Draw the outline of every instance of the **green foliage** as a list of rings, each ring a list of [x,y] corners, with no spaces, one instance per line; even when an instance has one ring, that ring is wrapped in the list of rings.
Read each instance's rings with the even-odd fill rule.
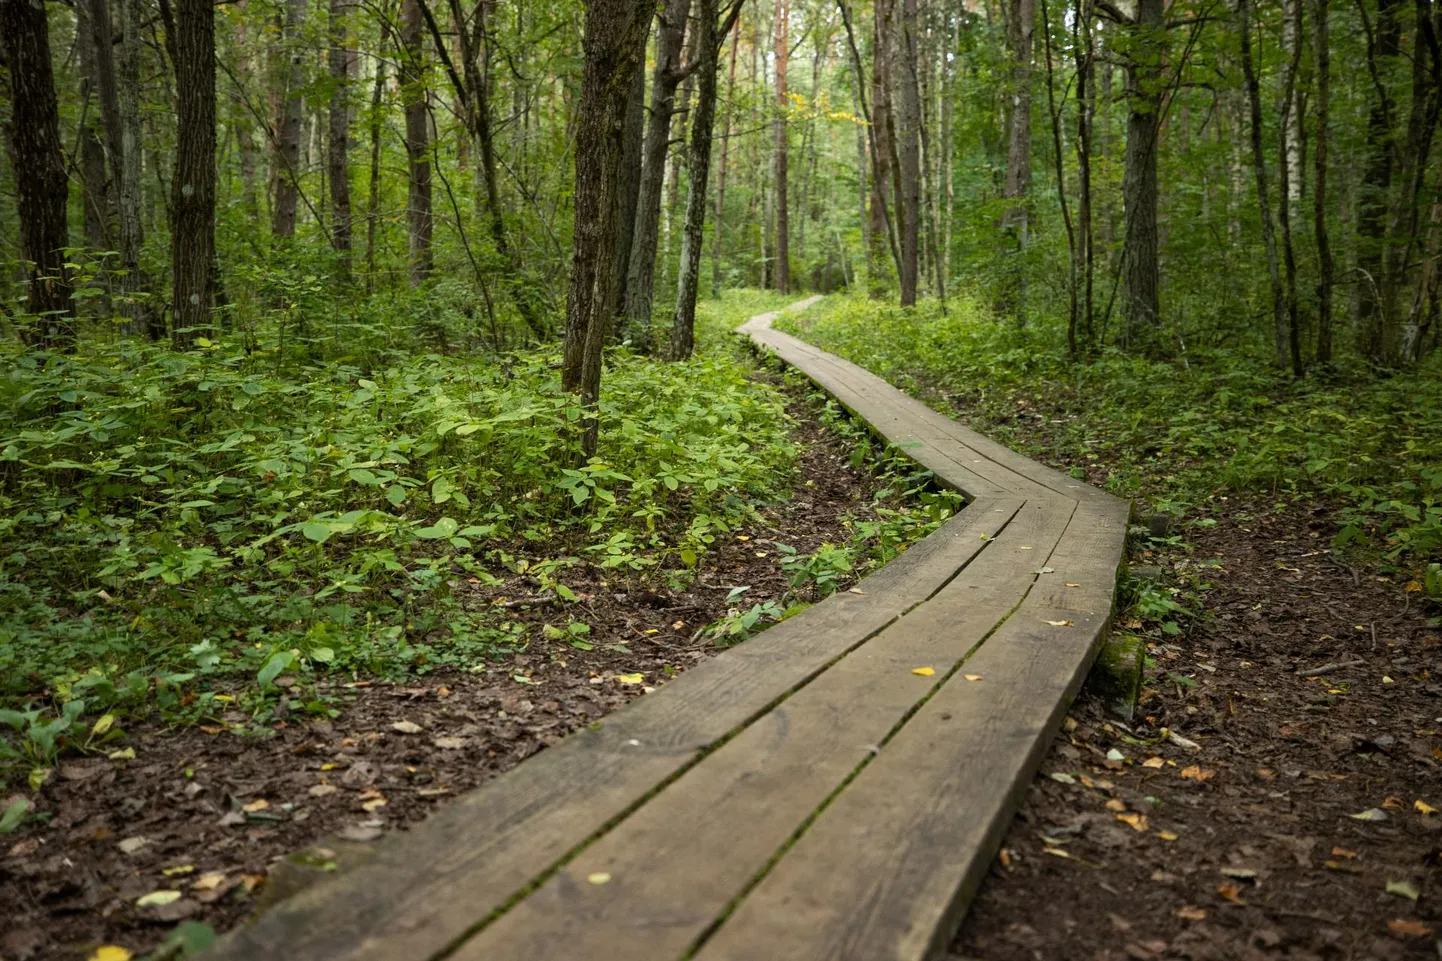
[[[423,670],[442,662],[465,666],[518,642],[509,629],[465,608],[452,588],[462,576],[493,584],[500,573],[524,573],[566,597],[562,576],[583,555],[608,568],[681,570],[701,563],[711,541],[787,490],[795,456],[780,398],[771,387],[750,381],[735,349],[710,350],[679,366],[614,352],[602,396],[600,457],[577,464],[573,451],[583,412],[559,386],[553,352],[520,350],[499,355],[427,348],[451,320],[421,332],[374,300],[318,320],[302,277],[278,307],[183,354],[132,339],[87,339],[75,356],[44,358],[9,349],[0,403],[0,702],[76,705],[82,692],[92,708],[158,706],[177,717],[214,716],[240,677],[264,695],[282,675]],[[27,717],[20,731],[40,762],[75,715],[61,713],[48,720]],[[512,557],[519,543],[556,559],[539,564]]]
[[[1068,362],[1061,325],[1040,319],[1024,329],[998,321],[976,300],[962,300],[944,317],[931,301],[912,312],[856,298],[828,303],[824,312],[783,319],[782,326],[917,393],[1002,442],[1080,472],[1088,462],[1104,459],[1111,469],[1108,487],[1125,496],[1145,491],[1159,509],[1175,511],[1206,505],[1225,510],[1225,496],[1238,493],[1320,496],[1342,505],[1339,546],[1365,541],[1395,559],[1418,561],[1436,556],[1442,544],[1442,369],[1436,359],[1406,378],[1377,378],[1371,370],[1346,368],[1298,381],[1276,372],[1264,359],[1237,348],[1196,349],[1183,362],[1166,363],[1110,352],[1085,365]]]

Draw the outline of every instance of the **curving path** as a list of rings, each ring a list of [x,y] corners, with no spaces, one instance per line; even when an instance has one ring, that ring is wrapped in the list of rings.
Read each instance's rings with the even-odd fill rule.
[[[934,534],[864,581],[705,663],[453,803],[423,824],[384,843],[358,867],[283,902],[211,949],[208,959],[325,959],[329,961],[681,961],[927,959],[944,952],[1101,641],[1111,610],[1128,518],[1128,504],[1014,453],[932,410],[864,370],[772,328],[769,313],[741,327],[753,341],[804,373],[877,432],[969,498],[968,506]]]

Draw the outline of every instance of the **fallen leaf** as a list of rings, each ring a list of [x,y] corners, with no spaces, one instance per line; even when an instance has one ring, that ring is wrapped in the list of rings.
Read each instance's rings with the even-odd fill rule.
[[[1116,814],[1117,820],[1127,824],[1138,832],[1145,832],[1147,829],[1147,819],[1145,815],[1134,813]]]
[[[1201,784],[1214,776],[1216,772],[1213,770],[1205,770],[1196,765],[1193,765],[1183,769],[1180,773],[1181,779],[1194,780]]]
[[[186,864],[163,869],[162,874],[167,877],[183,875],[195,872],[195,866]]]
[[[193,882],[192,888],[201,891],[208,891],[216,889],[225,881],[226,877],[225,872],[209,872],[202,875]]]
[[[1076,783],[1076,779],[1069,774],[1064,772],[1053,772],[1049,774],[1050,778],[1059,783],[1067,785],[1072,785]]]
[[[1433,929],[1420,921],[1408,919],[1396,919],[1388,922],[1388,927],[1394,934],[1412,937],[1424,937],[1432,934]]]
[[[1347,873],[1359,874],[1363,871],[1361,865],[1350,861],[1328,860],[1324,862],[1325,869]]]
[[[149,839],[143,836],[134,836],[122,840],[118,843],[118,847],[121,852],[128,855],[137,851],[151,843]]]
[[[1200,750],[1201,746],[1197,743],[1174,732],[1167,730],[1167,736],[1170,742],[1187,750],[1196,751]]]
[[[1070,619],[1064,620],[1045,620],[1045,623],[1055,627],[1067,627],[1074,626],[1074,621]]]
[[[1415,885],[1406,880],[1389,880],[1386,884],[1386,893],[1414,901],[1418,900],[1420,893]]]
[[[1163,767],[1165,763],[1161,757],[1152,757],[1143,762],[1142,766],[1146,768],[1158,769]]]
[[[340,766],[337,763],[331,762],[321,764],[319,770],[323,772],[334,770]]]
[[[1169,842],[1178,840],[1179,835],[1167,830],[1157,831],[1157,836],[1161,839]]]
[[[1226,900],[1235,904],[1242,905],[1246,903],[1240,898],[1241,886],[1234,883],[1225,883],[1218,886],[1217,893]]]
[[[1378,822],[1387,820],[1387,816],[1386,812],[1377,808],[1372,808],[1355,814],[1348,815],[1350,818],[1363,821]]]
[[[623,684],[632,685],[643,684],[644,678],[642,673],[637,672],[626,674],[616,675],[616,680]]]
[[[182,892],[175,890],[156,890],[139,898],[136,902],[137,907],[148,907],[168,905],[180,899]]]
[[[132,760],[136,758],[136,753],[133,747],[128,747],[123,749],[112,752],[107,755],[108,759],[113,760]]]
[[[1106,802],[1105,807],[1109,810],[1116,812],[1122,812],[1126,810],[1126,806],[1125,803],[1118,799],[1111,799]]]
[[[1066,588],[1076,588],[1081,586],[1081,583],[1069,582],[1064,582]]]
[[[1197,907],[1185,906],[1177,910],[1176,915],[1181,918],[1187,920],[1199,921],[1204,920],[1207,916],[1207,910]]]
[[[1414,801],[1414,810],[1425,816],[1434,815],[1438,813],[1438,809],[1419,799]]]
[[[932,676],[936,673],[934,668],[929,666],[912,669],[911,673],[921,676],[928,677]]]
[[[603,885],[607,883],[611,880],[611,875],[606,872],[593,872],[587,876],[588,882],[594,885]]]
[[[1257,872],[1255,869],[1239,867],[1223,867],[1218,870],[1223,876],[1238,880],[1255,880],[1257,876]]]
[[[1404,810],[1404,804],[1402,800],[1394,796],[1389,796],[1384,799],[1382,806],[1386,809],[1391,810]]]
[[[1414,593],[1421,592],[1423,588],[1421,583],[1416,580],[1411,580],[1405,585],[1404,590],[1407,592]]]
[[[243,806],[243,810],[247,813],[252,813],[264,810],[271,806],[268,800],[261,798],[248,803]]]
[[[1330,852],[1334,857],[1347,858],[1356,858],[1358,855],[1356,851],[1343,848],[1339,846],[1334,846]]]
[[[405,720],[395,722],[391,725],[391,729],[398,732],[406,734],[417,734],[421,732],[422,728],[418,724]]]
[[[1038,575],[1042,575],[1052,573],[1056,570],[1051,567],[1043,567],[1034,572],[1034,573]]]
[[[1012,857],[1010,851],[1003,847],[998,854],[998,859],[1003,868],[1009,868],[1011,865]]]
[[[1121,761],[1125,760],[1125,755],[1116,748],[1108,749],[1106,756],[1107,760],[1114,761]]]
[[[336,786],[328,784],[319,784],[310,788],[308,792],[310,796],[317,797],[322,797],[334,793],[338,790]]]
[[[89,955],[88,961],[130,961],[134,954],[124,947],[113,945],[106,945],[98,948]]]
[[[434,746],[443,750],[455,750],[463,748],[469,743],[468,739],[461,737],[444,736],[435,738],[431,741]]]
[[[1044,847],[1044,853],[1066,859],[1074,859],[1072,855],[1060,848],[1054,847]]]
[[[373,811],[385,806],[388,802],[384,797],[373,798],[362,803],[362,808],[367,811]]]
[[[978,681],[982,679],[984,675],[976,674],[964,674],[964,679],[970,682]]]

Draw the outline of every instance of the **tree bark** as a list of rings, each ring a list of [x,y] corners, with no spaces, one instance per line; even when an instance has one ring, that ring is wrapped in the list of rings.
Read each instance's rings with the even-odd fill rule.
[[[381,27],[373,89],[370,106],[369,129],[370,143],[365,260],[366,264],[366,288],[368,294],[375,292],[375,253],[376,235],[379,213],[379,202],[381,178],[380,153],[381,114],[385,87],[386,63],[384,52],[387,45],[389,31],[384,22]]]
[[[139,105],[140,87],[139,69],[141,13],[138,0],[117,0],[120,23],[118,39],[114,34],[108,0],[90,0],[91,20],[96,33],[97,76],[110,165],[112,195],[115,199],[119,261],[114,295],[118,313],[130,319],[132,331],[155,339],[163,332],[149,297],[151,284],[139,261],[144,239],[142,179],[142,131]]]
[[[1302,51],[1300,41],[1302,21],[1301,0],[1288,0],[1284,7],[1294,36],[1283,78],[1283,89],[1279,128],[1279,199],[1278,212],[1285,277],[1284,291],[1286,311],[1285,328],[1277,331],[1277,365],[1284,368],[1290,363],[1294,377],[1301,377],[1303,373],[1301,354],[1296,280],[1297,270],[1291,225],[1293,205],[1300,202],[1300,191],[1293,197],[1294,175],[1300,179],[1301,164],[1300,144],[1292,142],[1293,131],[1300,138],[1300,125],[1292,111],[1299,101],[1296,86]]]
[[[891,140],[890,63],[892,0],[876,0],[874,7],[872,96],[872,130],[873,177],[869,216],[873,247],[883,241],[890,242],[892,256],[898,275],[902,272],[902,257],[892,224],[890,209],[895,173],[892,168],[891,158],[895,148]],[[870,257],[872,268],[869,272],[870,295],[874,298],[884,296],[888,285],[884,248],[873,251]]]
[[[42,0],[3,0],[0,4],[0,46],[9,78],[11,113],[8,130],[16,189],[22,251],[28,263],[28,313],[38,318],[33,326],[23,332],[27,343],[36,348],[69,352],[75,346],[74,309],[65,252],[69,244],[66,215],[67,188],[65,163],[60,140],[58,105],[54,82],[46,14]]]
[[[727,88],[727,104],[717,179],[716,206],[713,229],[712,276],[712,297],[720,297],[722,287],[722,265],[724,241],[725,207],[725,195],[731,133],[734,109],[733,105],[736,73],[737,55],[740,42],[740,27],[739,19],[733,29]]]
[[[602,349],[611,318],[608,311],[615,262],[613,246],[617,235],[615,195],[617,172],[624,150],[624,116],[633,78],[643,59],[646,38],[653,11],[653,0],[587,0],[583,31],[583,75],[575,126],[574,243],[563,355],[562,385],[588,409],[581,439],[581,455],[587,459],[595,454],[599,437],[596,409],[600,394]]]
[[[78,51],[81,83],[81,118],[77,138],[79,145],[79,167],[81,174],[84,235],[87,248],[94,255],[110,249],[109,226],[109,213],[111,202],[106,171],[102,113],[98,100],[97,32],[94,28],[88,2],[78,2],[75,7],[76,19],[76,46]],[[108,314],[108,305],[103,299],[96,306]]]
[[[1318,276],[1317,285],[1318,309],[1316,359],[1319,364],[1330,364],[1332,360],[1332,332],[1334,267],[1327,220],[1328,156],[1330,145],[1329,113],[1330,109],[1330,75],[1329,0],[1314,0],[1316,81],[1317,85],[1315,165],[1313,202],[1314,230],[1318,252]]]
[[[339,254],[339,269],[343,278],[348,281],[351,275],[352,217],[349,176],[350,112],[349,106],[350,64],[353,53],[347,42],[349,13],[352,0],[330,0],[330,48],[328,52],[328,65],[334,89],[329,107],[328,120],[327,164],[330,193],[332,246]]]
[[[290,239],[295,234],[299,193],[300,153],[304,106],[303,95],[305,52],[299,34],[306,14],[306,0],[287,0],[282,38],[286,66],[284,70],[284,99],[280,123],[274,146],[275,197],[272,214],[272,236]]]
[[[657,16],[656,60],[652,77],[650,101],[641,164],[641,174],[630,255],[625,285],[624,322],[628,336],[638,350],[650,349],[650,332],[666,162],[677,89],[685,74],[682,54],[691,0],[668,0]]]
[[[695,46],[699,63],[697,75],[698,98],[692,124],[689,165],[690,182],[684,224],[676,306],[673,321],[670,356],[672,360],[688,359],[694,350],[694,329],[707,198],[707,185],[716,107],[719,48],[726,31],[717,29],[718,0],[699,0],[698,34]]]
[[[1160,323],[1160,280],[1158,218],[1159,192],[1157,169],[1165,47],[1164,0],[1138,0],[1135,21],[1130,25],[1131,50],[1127,60],[1127,97],[1129,106],[1123,189],[1126,219],[1123,253],[1123,309],[1125,342],[1130,346],[1153,334]]]
[[[919,68],[916,35],[918,24],[917,0],[902,0],[900,48],[901,60],[899,125],[901,194],[898,203],[901,226],[901,253],[900,302],[903,307],[914,306],[917,300],[919,276],[921,181],[920,129],[922,123],[918,77]]]
[[[1403,0],[1378,0],[1375,33],[1370,30],[1367,48],[1368,69],[1373,81],[1366,136],[1367,154],[1358,202],[1357,231],[1358,235],[1357,266],[1360,274],[1359,327],[1362,352],[1375,360],[1382,360],[1383,329],[1386,325],[1384,287],[1384,248],[1386,244],[1387,216],[1393,176],[1393,121],[1394,103],[1386,84],[1401,54],[1401,32],[1397,12]]]
[[[789,205],[789,133],[788,116],[789,102],[788,79],[789,55],[789,0],[775,0],[774,54],[775,58],[777,115],[775,132],[776,228],[776,256],[775,289],[781,293],[789,293],[791,283]]]
[[[1090,0],[1076,0],[1074,35],[1075,41],[1078,109],[1076,150],[1078,161],[1078,254],[1081,264],[1080,329],[1079,334],[1080,350],[1090,353],[1094,343],[1094,281],[1095,269],[1092,216],[1092,125],[1095,108],[1094,53],[1091,25],[1092,7]]]
[[[408,171],[408,197],[407,210],[409,261],[409,278],[412,286],[418,286],[429,278],[432,268],[432,193],[430,155],[430,119],[428,115],[424,65],[425,48],[422,39],[423,22],[420,0],[404,0],[402,6],[401,41],[404,49],[400,61],[401,91],[404,109]]]
[[[1007,26],[1010,67],[1007,120],[1008,132],[1007,162],[1003,195],[1009,202],[1001,225],[1013,259],[999,306],[1003,312],[1012,314],[1019,324],[1025,321],[1025,268],[1021,261],[1028,245],[1029,217],[1027,198],[1030,176],[1031,130],[1031,88],[1035,0],[1012,0]],[[1140,0],[1159,4],[1161,0]]]
[[[1262,226],[1273,311],[1275,352],[1278,365],[1285,366],[1287,347],[1287,313],[1286,298],[1280,276],[1277,245],[1268,192],[1267,170],[1263,148],[1262,116],[1260,86],[1252,55],[1251,43],[1250,0],[1238,0],[1238,23],[1240,35],[1240,50],[1250,109],[1252,159],[1260,217]],[[1281,160],[1285,163],[1285,151]]]
[[[615,318],[614,335],[619,340],[625,335],[625,310],[627,274],[633,247],[640,194],[645,127],[645,71],[637,69],[626,109],[623,154],[617,173],[620,180],[617,186],[617,241],[615,249],[614,292],[610,300],[610,311]]]
[[[171,216],[174,322],[171,336],[176,349],[186,349],[211,324],[215,297],[215,173],[216,164],[214,7],[211,0],[179,0],[176,9],[175,67],[178,114],[176,159],[171,191]]]

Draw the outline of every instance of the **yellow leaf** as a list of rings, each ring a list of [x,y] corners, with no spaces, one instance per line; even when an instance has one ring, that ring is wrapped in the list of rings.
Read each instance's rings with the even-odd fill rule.
[[[632,685],[642,684],[644,678],[642,673],[638,672],[634,673],[616,675],[616,680],[623,684]]]
[[[98,736],[107,733],[113,725],[115,718],[113,714],[105,714],[94,723],[91,732],[91,736]]]
[[[165,906],[180,899],[182,892],[175,890],[157,890],[143,896],[136,901],[137,907]]]
[[[1145,832],[1147,829],[1147,819],[1145,815],[1134,813],[1116,814],[1117,820],[1127,824],[1138,832]]]
[[[983,676],[978,674],[966,674],[962,676],[964,676],[965,680],[973,682],[981,680]]]
[[[1106,802],[1105,807],[1109,810],[1116,812],[1122,812],[1126,810],[1126,806],[1125,803],[1118,799],[1111,799]]]
[[[1164,830],[1157,832],[1159,838],[1169,842],[1177,840],[1180,836],[1173,832]]]
[[[1163,767],[1165,763],[1161,757],[1152,757],[1142,763],[1142,767],[1156,769]]]
[[[1349,858],[1356,858],[1358,855],[1356,851],[1343,848],[1339,846],[1334,846],[1330,852],[1334,857]]]
[[[1193,765],[1183,769],[1180,773],[1180,778],[1185,779],[1194,780],[1200,783],[1204,782],[1215,776],[1216,771],[1203,769],[1196,765]]]
[[[1176,915],[1180,918],[1187,920],[1199,921],[1204,920],[1207,916],[1207,910],[1197,907],[1186,906],[1177,910]]]
[[[1416,580],[1410,580],[1405,586],[1404,591],[1412,593],[1417,593],[1421,592],[1423,588],[1421,583]]]
[[[106,945],[98,948],[90,955],[88,961],[129,961],[133,956],[132,952],[123,947],[114,945]]]
[[[607,883],[611,880],[611,875],[606,872],[593,872],[587,876],[588,882],[594,885],[603,885]]]
[[[1419,799],[1414,802],[1414,809],[1425,816],[1430,815],[1438,814],[1438,809]]]
[[[223,702],[228,703],[235,701],[233,696],[221,694],[215,694],[212,699]]]
[[[363,809],[369,812],[380,808],[386,806],[387,800],[383,798],[375,798],[365,801],[362,805]]]
[[[1045,623],[1055,627],[1065,627],[1074,626],[1074,621],[1070,619],[1063,620],[1045,620]]]
[[[167,877],[188,874],[194,872],[195,868],[193,865],[181,865],[161,870],[162,874]]]
[[[248,813],[261,811],[267,809],[270,805],[268,801],[262,798],[251,802],[244,805],[243,810]]]
[[[320,768],[321,772],[330,771],[336,769],[339,765],[333,762],[328,762],[321,765]]]
[[[916,675],[927,677],[933,676],[936,673],[934,668],[927,666],[913,669],[912,673]]]
[[[224,882],[226,875],[222,872],[210,872],[201,876],[193,883],[192,887],[198,890],[204,891],[208,891],[216,889]]]

